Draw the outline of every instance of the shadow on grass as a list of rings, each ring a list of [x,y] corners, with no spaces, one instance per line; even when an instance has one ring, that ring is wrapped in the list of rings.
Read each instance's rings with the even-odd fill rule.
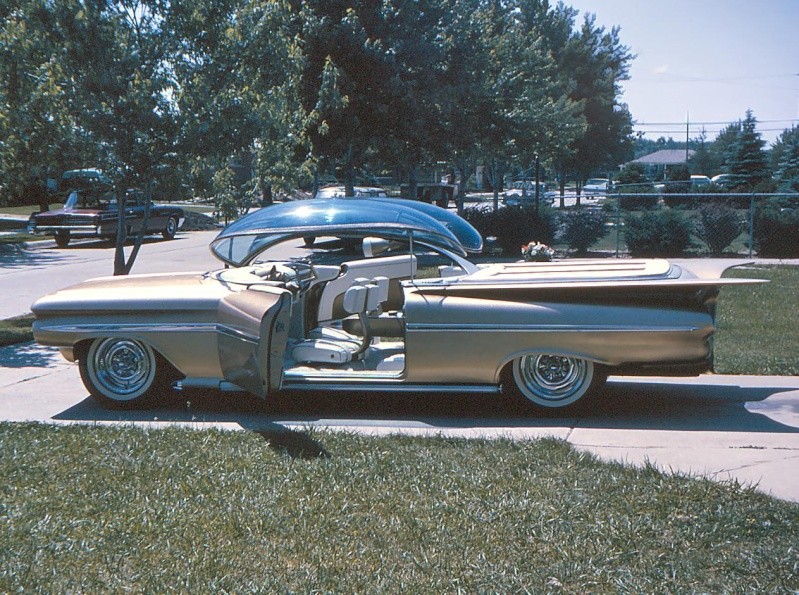
[[[273,450],[287,455],[292,458],[302,459],[306,460],[320,458],[328,458],[329,454],[320,443],[313,439],[306,433],[298,431],[286,429],[260,430],[254,432],[261,436]]]

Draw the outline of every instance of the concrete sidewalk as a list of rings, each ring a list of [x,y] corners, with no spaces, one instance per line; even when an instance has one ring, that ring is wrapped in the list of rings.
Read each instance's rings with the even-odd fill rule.
[[[243,405],[241,394],[185,394],[172,405],[150,410],[127,412],[103,410],[89,397],[79,378],[78,367],[63,360],[57,350],[30,344],[0,348],[0,421],[23,422],[144,425],[151,428],[178,425],[196,429],[219,428],[234,430],[300,431],[310,427],[344,430],[372,435],[401,434],[436,436],[530,439],[553,435],[604,459],[639,465],[649,462],[664,470],[751,485],[776,497],[799,502],[799,377],[706,375],[695,378],[674,379],[652,378],[612,378],[603,394],[601,405],[590,416],[562,418],[535,418],[498,410],[490,397],[466,396],[438,397],[431,406],[430,396],[382,395],[379,402],[368,397],[332,396],[303,397],[302,403],[290,402],[260,409]]]

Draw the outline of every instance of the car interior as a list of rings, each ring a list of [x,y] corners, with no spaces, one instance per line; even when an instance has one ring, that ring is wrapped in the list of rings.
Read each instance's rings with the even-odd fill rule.
[[[250,266],[220,270],[217,278],[226,283],[250,285],[269,285],[289,289],[293,294],[289,342],[285,351],[284,372],[287,378],[312,378],[321,375],[344,378],[348,377],[398,378],[404,370],[404,345],[405,329],[403,308],[404,298],[401,282],[415,278],[420,274],[426,277],[457,274],[461,269],[430,254],[412,254],[407,247],[375,238],[366,238],[358,244],[359,255],[352,255],[353,242],[343,242],[345,249],[326,251],[323,247],[331,242],[321,242],[305,257],[278,263],[263,261]],[[424,270],[420,270],[420,258],[425,261]]]

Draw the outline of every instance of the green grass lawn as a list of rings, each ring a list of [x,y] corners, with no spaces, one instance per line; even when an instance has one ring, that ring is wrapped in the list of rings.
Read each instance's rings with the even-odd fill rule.
[[[322,432],[271,434],[185,430],[0,424],[0,519],[0,591],[83,592],[114,591],[259,592],[715,592],[792,592],[799,588],[799,506],[771,498],[744,487],[603,463],[556,440],[520,442],[398,437],[376,438]]]
[[[21,244],[26,242],[35,241],[43,239],[41,236],[35,236],[24,232],[15,233],[4,235],[0,235],[0,245],[7,244]]]
[[[33,336],[31,330],[31,326],[35,317],[31,314],[0,321],[0,347],[33,340]]]
[[[715,348],[715,368],[717,372],[731,374],[766,374],[799,375],[799,267],[785,266],[755,266],[750,268],[729,270],[724,276],[769,279],[769,284],[722,288],[718,304],[718,327],[714,342]]]

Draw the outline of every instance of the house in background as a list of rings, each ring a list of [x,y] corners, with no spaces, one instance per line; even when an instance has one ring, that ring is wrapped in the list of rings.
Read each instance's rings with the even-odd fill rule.
[[[695,154],[696,150],[675,149],[677,150],[660,150],[644,156],[627,163],[622,166],[635,163],[644,165],[647,177],[653,180],[665,180],[668,168],[679,165],[685,165]]]

